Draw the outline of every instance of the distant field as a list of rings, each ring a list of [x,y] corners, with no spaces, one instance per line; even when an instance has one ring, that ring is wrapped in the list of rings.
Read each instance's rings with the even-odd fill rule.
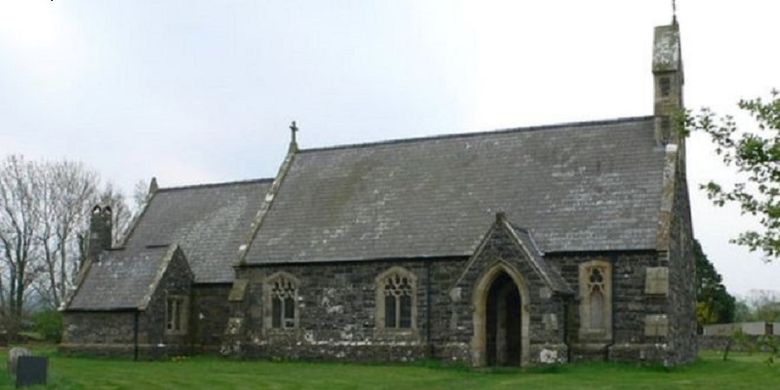
[[[718,353],[704,352],[697,363],[690,366],[669,370],[657,367],[640,367],[616,364],[583,364],[543,369],[532,369],[524,371],[518,369],[474,370],[465,368],[443,367],[436,363],[417,363],[413,365],[375,365],[295,362],[233,361],[212,357],[194,357],[180,361],[146,362],[58,357],[52,348],[38,348],[36,352],[50,356],[50,388],[59,389],[353,389],[515,389],[682,389],[780,389],[780,362],[768,366],[765,354],[732,353],[729,361],[723,362]],[[8,350],[0,349],[3,357],[0,372],[0,388],[13,388],[13,381],[4,368]]]

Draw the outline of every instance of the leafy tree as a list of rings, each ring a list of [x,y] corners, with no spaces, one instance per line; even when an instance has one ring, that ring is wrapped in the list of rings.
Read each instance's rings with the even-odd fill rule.
[[[716,323],[724,323],[733,322],[735,315],[736,303],[736,299],[729,294],[722,282],[722,278],[713,265],[704,253],[699,242],[695,240],[694,245],[694,252],[696,267],[697,308],[697,320],[700,325]]]
[[[748,113],[755,121],[756,128],[752,130],[739,129],[733,117],[728,115],[718,118],[710,109],[704,109],[696,116],[686,115],[685,122],[687,129],[703,131],[707,133],[715,144],[717,153],[727,166],[737,167],[739,180],[735,185],[727,186],[711,181],[702,187],[716,206],[722,206],[728,203],[739,205],[743,214],[748,214],[758,217],[762,229],[743,232],[731,241],[747,247],[752,251],[761,250],[766,256],[766,260],[770,261],[780,256],[780,91],[772,90],[770,99],[766,101],[761,98],[740,101],[738,107]]]
[[[748,295],[737,300],[735,320],[738,322],[752,322],[756,321],[767,322],[780,322],[780,293],[772,290],[752,290]]]
[[[735,313],[734,322],[749,322],[754,320],[755,318],[753,310],[747,300],[743,298],[739,298],[736,303],[735,309]]]

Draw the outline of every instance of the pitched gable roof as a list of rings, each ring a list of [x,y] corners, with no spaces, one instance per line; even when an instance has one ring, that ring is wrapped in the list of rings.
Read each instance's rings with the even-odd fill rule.
[[[656,147],[652,116],[610,121],[572,124],[319,149],[303,150],[295,156],[245,259],[248,264],[442,256],[467,256],[473,253],[497,210],[504,210],[510,220],[523,221],[544,252],[654,248],[661,195],[663,151]]]
[[[128,251],[141,250],[149,245],[165,245],[177,242],[182,248],[198,283],[227,283],[233,280],[233,267],[239,248],[243,241],[271,183],[271,178],[251,181],[224,183],[173,188],[163,188],[155,192],[144,212],[133,228],[125,244]]]
[[[543,253],[539,250],[534,239],[528,230],[518,227],[507,221],[501,221],[510,233],[512,237],[528,256],[530,262],[539,273],[542,278],[553,291],[566,294],[573,294],[573,291],[569,285],[555,268],[551,267],[543,257]]]
[[[454,284],[453,287],[457,287],[467,275],[475,269],[480,273],[485,271],[479,271],[480,267],[484,267],[486,263],[479,264],[483,259],[493,263],[497,262],[512,263],[518,261],[527,264],[530,268],[551,291],[563,295],[571,295],[575,293],[555,267],[551,266],[544,258],[544,254],[540,251],[534,239],[528,230],[518,227],[507,220],[504,212],[498,212],[494,222],[480,240],[479,244]],[[512,246],[507,248],[506,244]]]
[[[93,262],[88,265],[87,273],[67,306],[67,310],[93,310],[144,309],[159,280],[174,256],[183,256],[177,244],[129,251],[125,250],[106,251],[101,254],[98,261]]]

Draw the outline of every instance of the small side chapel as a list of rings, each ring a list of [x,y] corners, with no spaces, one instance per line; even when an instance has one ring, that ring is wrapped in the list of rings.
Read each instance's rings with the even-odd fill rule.
[[[653,115],[321,148],[300,149],[294,123],[289,151],[274,178],[160,189],[153,180],[144,210],[120,242],[111,243],[111,210],[99,205],[93,210],[88,258],[72,297],[64,304],[63,352],[132,356],[141,359],[212,351],[235,357],[359,361],[411,361],[431,358],[477,366],[495,365],[522,366],[581,361],[651,362],[671,366],[692,362],[697,354],[696,337],[693,240],[685,159],[685,140],[671,119],[683,106],[684,73],[678,21],[655,28],[652,62],[655,101]]]

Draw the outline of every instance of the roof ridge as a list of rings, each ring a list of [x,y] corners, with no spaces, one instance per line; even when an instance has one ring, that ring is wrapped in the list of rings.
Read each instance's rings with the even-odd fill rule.
[[[652,115],[645,116],[621,117],[618,118],[598,120],[569,122],[545,125],[540,125],[473,132],[444,134],[420,137],[404,138],[362,143],[347,144],[304,149],[300,149],[297,153],[303,153],[345,149],[371,147],[376,146],[400,144],[446,139],[461,138],[468,138],[487,135],[493,135],[524,132],[576,127],[586,127],[598,125],[607,125],[623,123],[637,122],[652,119]]]
[[[163,187],[159,188],[156,192],[166,192],[182,190],[205,188],[210,188],[223,186],[238,185],[251,184],[267,182],[271,182],[275,179],[271,178],[259,178],[261,179],[256,179],[238,180],[225,182],[207,183],[187,185],[181,186],[167,187]]]

